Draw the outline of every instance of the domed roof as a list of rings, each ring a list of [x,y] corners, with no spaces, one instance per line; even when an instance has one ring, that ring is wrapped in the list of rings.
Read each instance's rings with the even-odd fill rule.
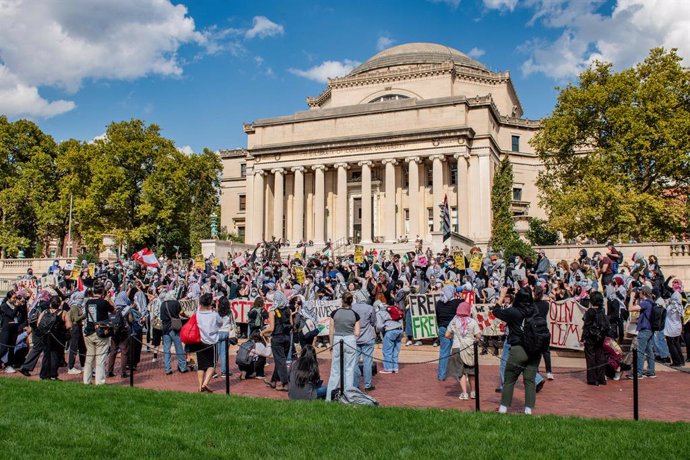
[[[378,69],[403,65],[428,64],[439,64],[445,62],[451,61],[459,65],[470,67],[486,71],[489,71],[483,64],[471,58],[458,50],[442,45],[431,43],[409,43],[392,47],[382,51],[372,57],[352,71],[349,75],[355,75]]]

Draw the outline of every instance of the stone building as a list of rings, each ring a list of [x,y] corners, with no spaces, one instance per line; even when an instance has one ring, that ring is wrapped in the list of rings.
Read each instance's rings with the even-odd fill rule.
[[[437,44],[413,43],[393,47],[377,54],[343,77],[331,79],[320,96],[306,98],[310,110],[244,124],[248,148],[221,152],[223,164],[221,226],[244,237],[245,242],[253,243],[274,237],[291,241],[312,240],[316,246],[323,242],[349,239],[355,242],[393,244],[402,239],[414,240],[417,236],[432,244],[441,233],[439,205],[447,196],[454,238],[465,244],[487,245],[491,232],[491,190],[495,166],[507,154],[514,168],[513,211],[519,224],[534,216],[545,217],[538,204],[535,180],[541,164],[528,143],[540,122],[522,118],[523,110],[508,72],[495,72],[457,50]]]

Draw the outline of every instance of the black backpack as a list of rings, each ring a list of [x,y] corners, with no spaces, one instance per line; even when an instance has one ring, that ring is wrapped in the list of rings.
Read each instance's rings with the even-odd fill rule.
[[[255,347],[255,341],[250,340],[240,345],[240,346],[236,356],[236,365],[248,365],[252,362],[251,352]]]
[[[122,313],[122,309],[118,308],[114,314],[110,315],[110,322],[112,325],[112,336],[117,339],[124,339],[128,335],[129,329],[129,325],[126,319]]]
[[[608,334],[608,328],[606,324],[606,320],[603,312],[601,309],[597,309],[595,319],[593,324],[588,330],[588,337],[593,343],[598,345],[603,343]]]
[[[523,345],[528,356],[536,356],[548,350],[550,344],[551,336],[546,319],[540,315],[537,308],[534,308],[532,313],[525,317],[522,324],[523,336]]]
[[[56,331],[58,323],[58,313],[50,310],[46,310],[37,325],[37,335],[41,337],[45,337],[52,333]]]
[[[656,303],[655,303],[652,308],[651,316],[650,320],[652,329],[653,332],[660,331],[664,329],[666,317],[666,309],[662,306]]]

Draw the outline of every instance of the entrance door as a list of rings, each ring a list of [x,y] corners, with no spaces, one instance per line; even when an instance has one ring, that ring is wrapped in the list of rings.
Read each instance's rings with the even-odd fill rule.
[[[353,198],[353,220],[352,239],[354,244],[358,244],[361,240],[362,234],[362,202],[361,198],[357,198]]]

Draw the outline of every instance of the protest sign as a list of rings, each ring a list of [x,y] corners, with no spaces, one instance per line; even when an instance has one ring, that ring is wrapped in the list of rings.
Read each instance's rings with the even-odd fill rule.
[[[195,267],[204,270],[205,268],[205,262],[203,256],[197,256],[195,259]]]
[[[436,320],[436,315],[435,306],[439,296],[438,294],[423,294],[419,295],[412,295],[408,296],[409,307],[411,312],[413,336],[415,340],[438,337],[438,330]]]
[[[232,261],[235,266],[239,268],[244,267],[242,266],[246,265],[246,259],[244,256],[240,255],[240,256],[234,258]]]
[[[89,263],[88,266],[88,273],[90,278],[94,278],[95,274],[95,270],[96,266],[95,263]]]
[[[73,280],[77,280],[80,276],[81,272],[81,268],[79,266],[75,266],[72,270],[70,275],[70,279]]]
[[[320,300],[311,300],[306,302],[305,303],[305,307],[311,311],[315,312],[314,315],[317,321],[317,326],[319,330],[319,336],[328,336],[329,332],[330,318],[330,314],[341,306],[341,300],[335,300],[326,301]]]
[[[471,270],[477,273],[481,270],[482,260],[483,262],[483,256],[481,252],[476,252],[472,254],[470,262],[470,266]]]
[[[212,261],[212,266],[215,270],[216,269],[219,267],[220,263],[220,259],[218,258],[213,258]]]
[[[191,316],[195,313],[199,306],[199,300],[197,299],[184,299],[179,301],[182,307],[182,309],[187,316]]]
[[[355,245],[354,250],[354,263],[359,264],[363,263],[364,261],[364,247],[361,245]]]
[[[470,304],[471,306],[474,305],[476,300],[474,291],[463,291],[460,295],[461,299],[466,302]]]
[[[454,262],[455,268],[461,270],[465,270],[465,257],[463,252],[455,252],[454,255]]]
[[[298,251],[296,251],[293,256],[294,259],[301,259],[302,255],[302,253]]]
[[[549,308],[548,323],[551,334],[551,347],[578,350],[585,349],[581,343],[583,327],[583,315],[587,309],[571,298],[556,302],[552,301]]]
[[[305,275],[304,268],[302,267],[296,266],[294,269],[295,276],[296,280],[300,285],[304,283],[305,279]]]
[[[49,275],[42,275],[41,278],[41,286],[45,288],[48,287],[53,286],[57,286],[58,284],[58,278],[55,274],[51,274]]]
[[[476,304],[472,306],[471,312],[472,316],[477,322],[483,336],[499,336],[505,334],[505,323],[494,316],[491,310],[494,305],[488,304]]]

